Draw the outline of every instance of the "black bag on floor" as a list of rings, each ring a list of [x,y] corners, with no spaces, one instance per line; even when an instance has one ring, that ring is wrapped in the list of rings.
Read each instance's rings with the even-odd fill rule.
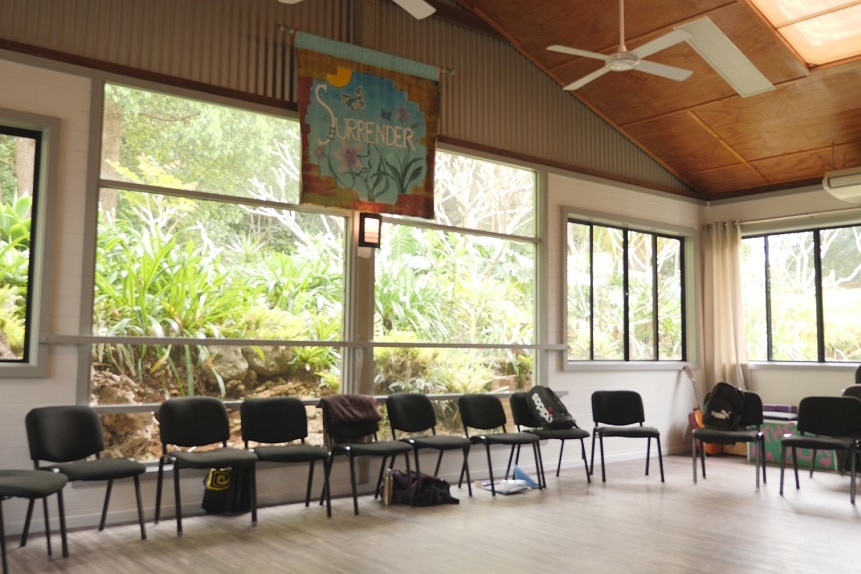
[[[450,484],[444,479],[428,475],[422,473],[418,474],[413,471],[407,473],[393,468],[391,472],[391,493],[390,504],[409,505],[411,492],[413,506],[429,506],[445,504],[459,504],[459,500],[450,495]],[[381,486],[380,494],[383,501],[386,501],[385,482]]]
[[[246,467],[235,468],[210,469],[204,480],[205,487],[202,506],[205,512],[213,514],[231,514],[242,513],[250,511],[250,469]]]
[[[530,409],[536,419],[542,423],[540,426],[547,429],[566,429],[578,426],[574,418],[569,412],[560,398],[553,390],[545,386],[537,385],[528,391],[527,396],[527,401]]]

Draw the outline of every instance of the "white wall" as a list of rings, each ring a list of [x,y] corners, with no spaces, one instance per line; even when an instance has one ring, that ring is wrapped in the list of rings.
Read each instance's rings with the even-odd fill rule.
[[[586,215],[604,214],[619,221],[633,221],[640,224],[651,223],[654,228],[686,229],[694,231],[698,228],[702,208],[699,204],[664,194],[627,189],[589,179],[550,173],[547,180],[547,227],[546,240],[548,248],[547,309],[547,343],[564,344],[564,294],[563,259],[566,255],[563,221],[564,214],[570,212]],[[583,365],[567,371],[563,367],[562,354],[550,363],[547,383],[553,388],[565,393],[564,400],[582,428],[590,429],[593,425],[591,414],[591,393],[599,389],[621,389],[638,391],[643,397],[647,424],[661,429],[664,452],[686,452],[689,447],[687,434],[688,426],[687,415],[697,403],[690,381],[680,372],[680,364],[664,365]],[[605,453],[608,460],[643,457],[645,453],[645,441],[616,439],[605,442]],[[565,451],[564,467],[580,465],[575,447],[570,446]],[[544,461],[555,461],[557,445],[549,442],[545,447]],[[687,249],[696,249],[696,245],[688,245]]]

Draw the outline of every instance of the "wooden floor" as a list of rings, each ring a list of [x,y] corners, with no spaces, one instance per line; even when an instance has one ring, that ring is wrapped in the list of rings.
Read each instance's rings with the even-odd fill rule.
[[[802,473],[799,491],[788,473],[785,497],[779,496],[779,468],[770,466],[767,485],[755,491],[753,465],[736,456],[712,457],[708,462],[708,479],[692,485],[690,458],[678,456],[665,458],[667,482],[661,485],[655,464],[649,477],[643,476],[642,460],[607,465],[608,483],[602,484],[596,468],[597,480],[588,486],[582,468],[566,468],[559,479],[548,475],[549,489],[493,498],[489,491],[477,490],[471,500],[465,490],[452,489],[461,504],[426,508],[386,507],[369,497],[360,498],[360,516],[354,516],[349,498],[333,501],[333,517],[327,520],[323,507],[294,504],[260,509],[258,526],[252,529],[249,516],[203,516],[184,519],[184,535],[177,538],[173,519],[148,525],[148,540],[140,541],[137,524],[113,526],[98,534],[94,529],[70,533],[70,558],[47,560],[43,535],[34,536],[25,548],[18,548],[16,538],[9,539],[11,574],[58,572],[104,574],[147,572],[184,573],[345,573],[356,574],[461,572],[482,574],[533,573],[787,573],[854,572],[861,570],[861,516],[849,500],[849,479],[830,472],[817,472],[812,480]],[[55,555],[59,549],[59,536],[55,536]]]

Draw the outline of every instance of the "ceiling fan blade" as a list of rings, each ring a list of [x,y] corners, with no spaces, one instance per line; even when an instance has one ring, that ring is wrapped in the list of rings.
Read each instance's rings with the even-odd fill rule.
[[[551,45],[546,48],[547,50],[561,53],[571,55],[595,59],[605,61],[611,57],[604,54],[558,45]]]
[[[437,10],[427,2],[423,0],[392,0],[403,9],[412,15],[415,19],[422,19],[427,17],[434,13]]]
[[[680,68],[657,63],[648,61],[640,61],[636,67],[635,70],[659,76],[677,81],[682,81],[690,77],[693,71]]]
[[[291,4],[297,4],[303,0],[277,0],[281,3],[293,5]]]
[[[629,52],[640,58],[643,58],[682,42],[691,38],[691,34],[685,30],[680,29],[676,29]]]
[[[576,90],[612,70],[606,66],[602,66],[602,67],[584,76],[572,83],[564,87],[564,90]]]

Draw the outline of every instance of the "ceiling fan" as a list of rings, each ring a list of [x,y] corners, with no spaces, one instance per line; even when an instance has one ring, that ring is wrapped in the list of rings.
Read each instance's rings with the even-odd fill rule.
[[[563,88],[567,90],[576,90],[590,82],[609,72],[621,72],[635,70],[682,82],[691,75],[692,71],[644,60],[644,58],[665,49],[691,38],[691,34],[685,30],[676,29],[645,44],[636,49],[628,51],[625,44],[624,23],[624,0],[619,0],[619,17],[620,39],[618,51],[609,55],[558,45],[547,46],[547,50],[577,56],[600,60],[604,61],[604,66],[586,75]]]
[[[423,0],[392,0],[403,9],[412,15],[415,19],[422,19],[429,16],[435,12],[435,8],[427,2]],[[303,0],[278,0],[279,2],[287,4],[297,4]]]

